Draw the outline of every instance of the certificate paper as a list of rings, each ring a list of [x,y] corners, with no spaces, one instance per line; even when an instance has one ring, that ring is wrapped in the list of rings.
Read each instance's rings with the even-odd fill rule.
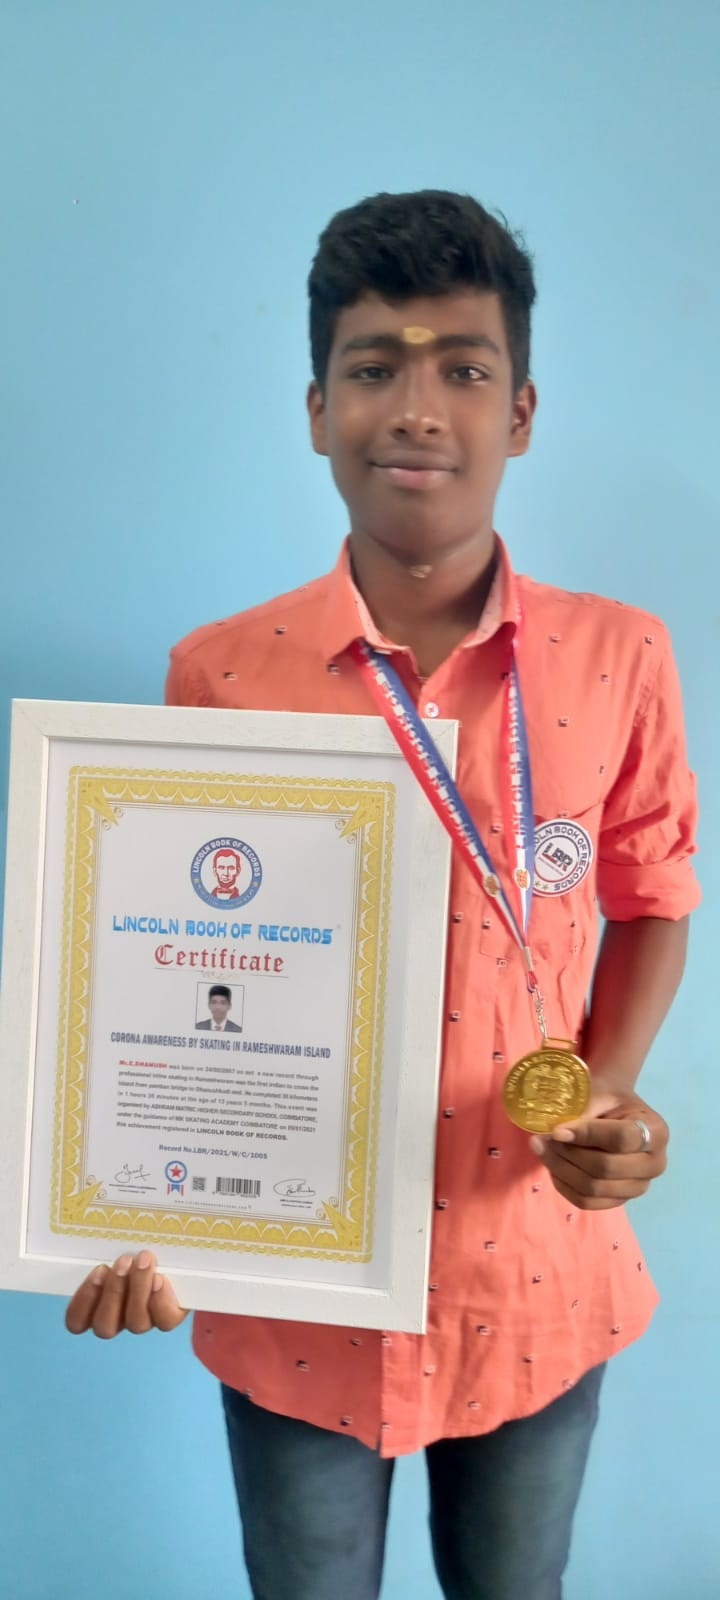
[[[413,1330],[424,1324],[448,877],[448,842],[381,720],[24,702],[15,707],[2,1013],[3,1213],[0,1285],[68,1293],[94,1262],[150,1246],[187,1306]],[[432,733],[454,758],[454,725],[435,725]],[[33,864],[36,916],[27,911]]]

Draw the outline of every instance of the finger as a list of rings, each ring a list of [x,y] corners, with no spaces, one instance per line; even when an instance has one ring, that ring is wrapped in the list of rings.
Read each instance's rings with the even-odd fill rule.
[[[625,1197],[620,1198],[603,1196],[582,1196],[565,1184],[553,1174],[551,1174],[554,1186],[560,1195],[576,1209],[583,1211],[598,1211],[617,1208],[625,1203]]]
[[[132,1257],[127,1254],[120,1257],[106,1273],[99,1300],[92,1322],[93,1331],[97,1337],[106,1340],[114,1338],[124,1328],[124,1316],[129,1274],[132,1266]]]
[[[153,1276],[152,1290],[149,1307],[154,1326],[162,1332],[171,1332],[182,1323],[188,1315],[188,1311],[180,1307],[171,1285],[163,1275],[156,1272]]]
[[[90,1329],[100,1298],[103,1285],[109,1269],[106,1265],[99,1265],[86,1278],[75,1293],[69,1303],[65,1315],[65,1326],[71,1334],[82,1334]]]
[[[144,1250],[134,1259],[127,1281],[127,1294],[125,1306],[124,1324],[128,1331],[134,1334],[141,1334],[149,1331],[155,1326],[149,1307],[154,1272],[156,1267],[156,1257],[148,1250]]]
[[[653,1153],[625,1155],[567,1144],[553,1144],[549,1142],[542,1152],[538,1151],[542,1158],[548,1162],[561,1158],[575,1168],[582,1171],[592,1178],[616,1181],[646,1181],[659,1175],[667,1167],[667,1155],[664,1149]]]
[[[554,1129],[549,1137],[553,1144],[572,1144],[616,1154],[648,1154],[662,1148],[667,1141],[660,1119],[652,1118],[650,1151],[643,1151],[642,1133],[632,1118],[602,1117],[560,1125]]]
[[[627,1200],[638,1197],[645,1192],[649,1186],[650,1178],[602,1178],[593,1176],[580,1167],[574,1165],[561,1155],[554,1153],[548,1159],[546,1164],[554,1181],[558,1180],[575,1196],[610,1199],[619,1204]]]

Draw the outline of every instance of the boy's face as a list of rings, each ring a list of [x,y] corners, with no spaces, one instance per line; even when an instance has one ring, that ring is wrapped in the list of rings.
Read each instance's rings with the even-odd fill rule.
[[[338,316],[324,394],[312,383],[308,397],[314,450],[330,457],[335,482],[349,509],[353,534],[378,542],[401,559],[448,552],[479,535],[491,535],[494,504],[507,458],[526,453],[537,396],[529,381],[513,399],[512,370],[500,300],[496,294],[465,290],[456,294],[389,303],[370,293]]]

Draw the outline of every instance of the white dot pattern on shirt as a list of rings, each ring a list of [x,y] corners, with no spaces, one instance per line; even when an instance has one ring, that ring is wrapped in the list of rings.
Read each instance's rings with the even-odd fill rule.
[[[438,705],[433,701],[426,703],[425,714],[429,717],[437,717],[440,713]],[[475,1328],[479,1336],[488,1337],[493,1332],[489,1325],[479,1323]],[[310,1370],[310,1363],[298,1359],[295,1364],[298,1371],[306,1372]],[[341,1427],[350,1427],[354,1421],[351,1415],[343,1415],[339,1420]],[[498,1159],[502,1153],[497,1147],[489,1146],[487,1152],[489,1158]],[[521,1360],[526,1364],[533,1364],[537,1358],[534,1353],[526,1353]],[[434,1363],[423,1368],[424,1376],[432,1376],[437,1369]],[[564,1378],[561,1385],[564,1390],[572,1388],[576,1379]],[[466,1404],[470,1410],[480,1409],[482,1402],[470,1399]],[[359,1348],[364,1342],[359,1336],[352,1336],[348,1343]],[[340,668],[333,662],[328,664],[327,671],[332,674],[340,674]],[[455,1115],[455,1107],[445,1107],[443,1117],[450,1119]],[[532,1274],[532,1284],[540,1284],[543,1280],[543,1272]],[[447,1199],[438,1199],[435,1203],[437,1210],[445,1209],[448,1205]],[[569,726],[569,716],[558,717],[558,725],[563,728]],[[484,1249],[492,1253],[497,1248],[494,1241],[485,1241]],[[227,681],[237,680],[237,674],[232,670],[222,674]],[[452,921],[458,925],[463,919],[463,913],[457,912],[452,914]],[[617,1323],[609,1329],[614,1336],[622,1331],[622,1323]],[[488,917],[482,919],[482,928],[489,931],[493,925]],[[493,823],[490,829],[492,834],[502,833],[501,824]],[[381,1343],[386,1347],[392,1345],[392,1338],[384,1333]],[[460,1011],[451,1011],[449,1015],[451,1021],[460,1021]],[[379,1424],[383,1432],[390,1430],[391,1424],[387,1419]],[[285,625],[275,627],[277,636],[288,633]],[[504,1056],[497,1050],[493,1055],[494,1062],[503,1062]],[[576,1219],[574,1211],[566,1214],[566,1222],[573,1223]],[[601,673],[601,683],[610,683],[610,674]],[[562,642],[558,634],[549,635],[551,643]],[[531,1187],[533,1193],[540,1193],[541,1185],[534,1182]],[[434,1282],[428,1285],[429,1292],[437,1292],[438,1284]],[[497,965],[502,968],[507,964],[504,958],[497,958]],[[653,636],[645,635],[646,645],[654,644]],[[253,1391],[247,1388],[243,1393],[250,1400],[253,1396]],[[580,1303],[578,1299],[571,1301],[571,1309],[575,1310]],[[637,1261],[637,1272],[643,1272],[643,1261]],[[613,1240],[612,1245],[613,1251],[619,1249],[619,1240]],[[206,1330],[206,1337],[212,1338],[212,1330]],[[606,769],[602,765],[598,770],[602,775]],[[223,1031],[216,1024],[215,1031]],[[506,672],[500,676],[507,678]],[[569,814],[560,812],[563,817]]]

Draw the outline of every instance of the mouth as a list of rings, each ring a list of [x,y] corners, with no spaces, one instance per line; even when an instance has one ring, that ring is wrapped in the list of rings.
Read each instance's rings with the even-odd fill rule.
[[[428,455],[423,456],[397,455],[384,460],[370,461],[373,472],[379,474],[388,482],[399,488],[418,490],[429,490],[446,484],[457,469],[454,464],[444,458]]]

